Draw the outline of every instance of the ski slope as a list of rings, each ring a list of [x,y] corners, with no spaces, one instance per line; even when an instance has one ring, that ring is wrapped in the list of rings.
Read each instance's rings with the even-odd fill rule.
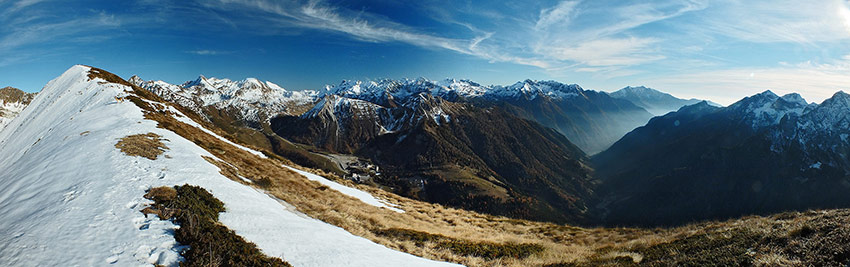
[[[131,266],[160,264],[167,266],[177,266],[181,249],[172,236],[175,225],[151,216],[145,217],[140,211],[149,201],[143,198],[146,189],[159,186],[181,185],[187,183],[204,187],[225,204],[228,211],[220,215],[220,222],[255,244],[268,255],[280,257],[296,266],[455,266],[451,264],[433,261],[389,249],[336,227],[288,209],[284,203],[250,187],[235,182],[219,174],[218,168],[205,161],[201,156],[214,157],[198,146],[172,132],[156,127],[156,122],[143,119],[142,111],[129,101],[118,101],[116,97],[124,95],[126,87],[97,79],[90,81],[86,76],[90,69],[84,66],[75,66],[48,84],[29,106],[0,133],[0,266]],[[113,146],[120,137],[150,132],[162,135],[169,150],[156,160],[125,155]]]

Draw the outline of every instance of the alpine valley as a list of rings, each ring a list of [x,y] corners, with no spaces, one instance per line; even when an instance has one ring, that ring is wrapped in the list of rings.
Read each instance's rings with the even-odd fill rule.
[[[272,146],[290,141],[333,160],[339,160],[338,154],[352,155],[378,167],[381,172],[370,172],[369,181],[402,195],[426,201],[511,217],[562,222],[588,222],[588,203],[594,202],[594,182],[585,151],[596,152],[610,145],[628,131],[648,121],[652,114],[626,100],[611,97],[607,94],[553,81],[521,81],[509,86],[483,86],[472,81],[448,79],[440,81],[415,80],[345,81],[320,91],[290,92],[271,83],[263,83],[251,78],[239,82],[202,77],[179,86],[157,81],[144,81],[134,76],[130,81],[167,99],[174,100],[204,114],[219,125],[242,125],[264,132]],[[306,163],[315,166],[328,166],[321,163]],[[277,136],[268,134],[270,128]]]

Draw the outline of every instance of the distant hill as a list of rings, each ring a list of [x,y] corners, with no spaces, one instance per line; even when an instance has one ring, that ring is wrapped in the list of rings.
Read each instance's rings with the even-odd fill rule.
[[[656,116],[660,116],[670,112],[675,111],[684,106],[698,103],[703,100],[695,99],[681,99],[660,91],[650,88],[642,86],[636,87],[629,86],[608,94],[612,97],[620,99],[624,99],[630,101],[636,105],[645,109],[649,112]],[[714,106],[721,106],[718,104],[708,101],[708,103]]]

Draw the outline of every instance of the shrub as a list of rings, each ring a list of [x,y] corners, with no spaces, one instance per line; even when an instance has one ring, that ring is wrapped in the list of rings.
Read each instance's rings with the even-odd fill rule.
[[[158,187],[150,190],[144,195],[155,202],[152,207],[144,209],[160,212],[145,212],[157,214],[163,219],[171,219],[181,226],[175,231],[175,238],[180,244],[188,245],[189,249],[182,251],[181,254],[185,260],[180,266],[292,266],[280,259],[263,255],[256,245],[243,239],[233,231],[218,223],[218,213],[225,211],[224,204],[203,188],[189,185],[170,187]],[[161,214],[167,214],[164,218]]]

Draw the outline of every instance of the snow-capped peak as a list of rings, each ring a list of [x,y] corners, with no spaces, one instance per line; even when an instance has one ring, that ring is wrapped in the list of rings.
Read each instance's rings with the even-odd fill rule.
[[[769,90],[763,92],[743,99],[729,106],[730,110],[741,114],[744,119],[750,123],[753,129],[758,129],[765,126],[777,125],[784,116],[789,115],[799,116],[803,114],[806,109],[809,105],[799,94],[793,93],[780,97]]]
[[[539,96],[546,96],[554,98],[569,98],[581,95],[583,94],[583,90],[578,84],[565,84],[554,81],[538,81],[528,79],[524,81],[520,81],[509,86],[492,86],[490,90],[485,93],[485,96],[496,99],[501,98],[522,98],[533,99]]]
[[[800,94],[796,93],[790,93],[780,97],[784,100],[790,103],[793,103],[802,105],[806,105],[808,104],[806,101]]]

